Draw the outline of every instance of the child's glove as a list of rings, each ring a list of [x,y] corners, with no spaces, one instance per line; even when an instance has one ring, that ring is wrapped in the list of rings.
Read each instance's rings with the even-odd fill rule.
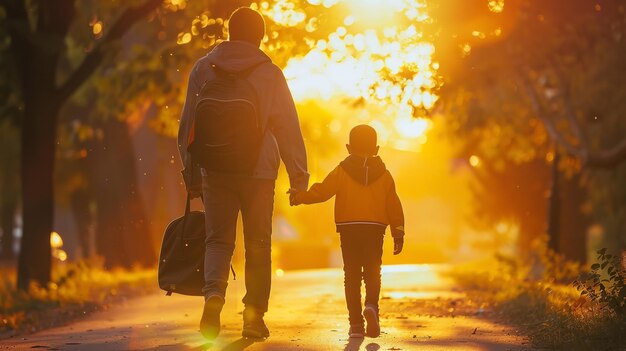
[[[401,253],[403,248],[404,238],[402,237],[395,237],[393,238],[394,242],[394,250],[393,254],[396,255],[400,254]]]

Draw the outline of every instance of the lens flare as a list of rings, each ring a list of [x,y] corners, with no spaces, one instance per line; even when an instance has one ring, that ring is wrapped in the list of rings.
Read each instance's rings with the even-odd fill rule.
[[[62,247],[63,245],[63,241],[59,233],[53,231],[50,236],[50,244],[52,248],[57,249]]]

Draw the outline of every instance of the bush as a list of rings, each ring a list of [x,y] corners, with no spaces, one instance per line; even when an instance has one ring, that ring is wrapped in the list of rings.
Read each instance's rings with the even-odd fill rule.
[[[3,269],[0,273],[0,334],[31,332],[61,324],[102,308],[120,299],[130,296],[147,293],[156,289],[156,274],[154,270],[139,269],[131,271],[121,270],[105,270],[100,261],[96,260],[59,264],[54,267],[52,274],[52,281],[45,288],[32,283],[27,293],[15,289],[15,275],[13,270]]]
[[[624,271],[615,257],[606,254],[605,250],[598,251],[600,262],[591,266],[591,271],[581,274],[577,267],[567,262],[555,254],[538,250],[539,254],[534,263],[529,264],[516,259],[499,256],[489,264],[482,263],[478,266],[465,267],[452,272],[452,276],[467,292],[469,298],[492,309],[507,322],[517,326],[529,336],[534,346],[544,348],[567,350],[611,350],[626,346],[626,318],[624,318]],[[572,283],[573,277],[579,275],[578,281]]]
[[[581,296],[585,296],[607,311],[616,315],[616,317],[626,320],[626,273],[619,257],[606,253],[606,248],[598,250],[598,263],[594,263],[591,267],[591,271],[583,274],[572,284],[581,292]]]

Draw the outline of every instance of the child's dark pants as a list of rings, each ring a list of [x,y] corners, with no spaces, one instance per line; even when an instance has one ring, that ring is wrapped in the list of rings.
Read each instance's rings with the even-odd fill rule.
[[[339,227],[344,268],[344,277],[345,293],[350,325],[363,325],[361,298],[361,280],[365,281],[366,296],[364,305],[375,307],[378,311],[378,303],[381,286],[381,271],[383,244],[383,239],[385,228],[381,226],[366,224],[354,224]]]

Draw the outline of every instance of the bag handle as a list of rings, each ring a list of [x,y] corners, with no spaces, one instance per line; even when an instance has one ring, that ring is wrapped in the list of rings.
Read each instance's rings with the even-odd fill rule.
[[[191,192],[187,190],[187,196],[186,201],[185,212],[183,217],[182,226],[181,236],[180,241],[180,245],[183,245],[184,240],[185,236],[185,232],[187,220],[191,211],[190,205],[191,201]],[[192,159],[191,171],[190,184],[192,184],[193,186],[194,170],[195,163]]]

